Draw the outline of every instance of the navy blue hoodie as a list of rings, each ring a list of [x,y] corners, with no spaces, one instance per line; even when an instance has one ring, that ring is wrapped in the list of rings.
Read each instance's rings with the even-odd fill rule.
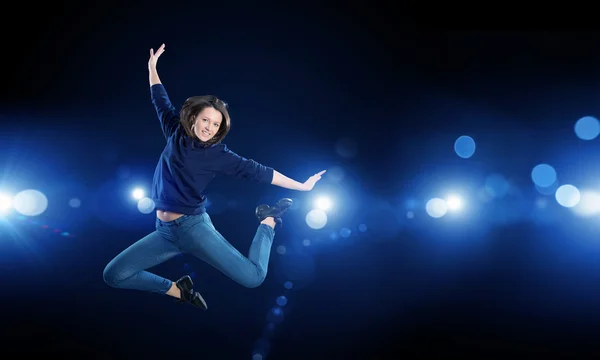
[[[197,215],[206,211],[205,207],[207,199],[203,192],[211,180],[219,173],[239,178],[265,183],[271,183],[273,176],[273,168],[264,166],[251,159],[247,159],[229,150],[225,144],[216,144],[206,147],[197,139],[189,137],[180,123],[179,113],[172,104],[163,85],[155,84],[150,87],[151,98],[160,122],[167,143],[161,155],[155,171],[153,181],[152,196],[156,209],[166,211],[190,215]]]

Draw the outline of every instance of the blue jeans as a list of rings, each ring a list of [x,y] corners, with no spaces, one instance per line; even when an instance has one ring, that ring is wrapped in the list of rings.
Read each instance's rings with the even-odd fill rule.
[[[172,281],[151,273],[145,270],[171,259],[180,253],[189,253],[211,265],[236,282],[251,289],[262,284],[267,274],[268,264],[275,231],[270,226],[262,224],[258,227],[256,234],[250,246],[248,258],[245,257],[235,248],[215,229],[208,214],[204,213],[199,215],[185,215],[168,223],[156,218],[156,230],[130,246],[110,261],[104,270],[103,275],[104,281],[111,287],[144,291],[164,294],[172,287]]]

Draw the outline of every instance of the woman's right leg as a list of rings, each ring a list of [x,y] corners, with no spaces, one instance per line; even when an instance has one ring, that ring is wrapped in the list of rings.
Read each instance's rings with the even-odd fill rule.
[[[116,288],[138,290],[170,295],[175,297],[179,297],[179,292],[174,282],[144,270],[164,262],[172,258],[180,253],[179,249],[166,235],[158,231],[154,231],[130,246],[110,261],[104,270],[103,275],[104,281],[110,286]]]

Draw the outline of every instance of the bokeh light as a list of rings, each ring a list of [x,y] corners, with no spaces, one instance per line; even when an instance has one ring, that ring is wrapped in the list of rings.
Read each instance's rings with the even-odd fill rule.
[[[575,133],[578,138],[582,140],[586,140],[587,141],[595,139],[600,133],[600,123],[596,117],[590,116],[585,116],[576,121],[574,128]]]
[[[475,142],[473,138],[469,136],[463,135],[458,138],[455,142],[454,147],[455,153],[460,157],[466,159],[470,158],[474,155],[476,147]]]
[[[25,216],[36,216],[41,214],[47,209],[48,205],[48,200],[45,195],[41,192],[37,190],[30,189],[28,190],[24,190],[20,192],[14,197],[13,201],[13,205],[16,211],[21,214]]]

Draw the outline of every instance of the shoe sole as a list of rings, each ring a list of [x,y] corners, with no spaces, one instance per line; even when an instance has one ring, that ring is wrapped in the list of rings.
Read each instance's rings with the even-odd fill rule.
[[[293,202],[292,200],[288,198],[283,198],[285,199],[281,199],[272,207],[268,206],[270,205],[263,204],[258,206],[255,211],[255,214],[258,219],[262,221],[262,220],[266,217],[262,215],[267,211],[272,208],[277,208],[281,213],[282,214],[290,208]]]
[[[208,306],[207,308],[207,304],[206,302],[200,293],[198,293],[198,295],[203,305],[204,306],[196,306],[201,308],[203,308],[201,309],[207,310]]]
[[[278,201],[275,206],[283,210],[286,209],[287,209],[292,206],[293,202],[291,199],[287,198],[283,198]]]

